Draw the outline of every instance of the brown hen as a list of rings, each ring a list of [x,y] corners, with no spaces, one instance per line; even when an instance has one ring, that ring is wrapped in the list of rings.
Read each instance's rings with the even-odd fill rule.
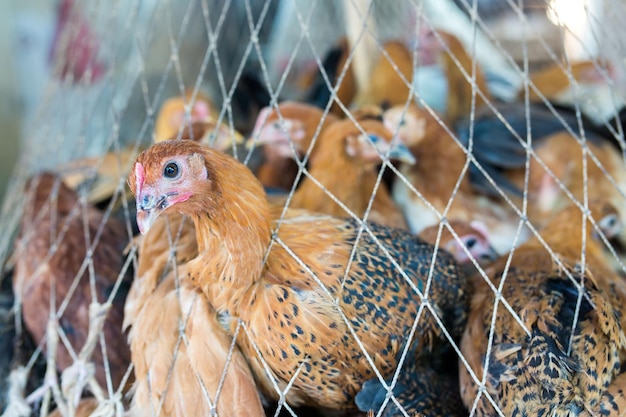
[[[14,291],[21,304],[25,326],[38,344],[45,341],[48,321],[51,315],[56,316],[60,327],[70,344],[73,352],[69,352],[64,343],[59,343],[56,358],[57,369],[61,371],[73,364],[77,355],[85,345],[90,327],[90,307],[93,303],[110,304],[102,332],[105,345],[97,344],[91,357],[84,360],[95,364],[95,379],[104,390],[108,385],[109,377],[113,390],[117,390],[130,363],[130,355],[122,329],[124,300],[132,277],[132,272],[125,263],[124,249],[129,239],[124,224],[81,202],[77,194],[52,173],[42,173],[31,179],[26,192],[26,206],[15,248],[15,272],[13,280]],[[103,355],[102,347],[106,352],[106,361]]]
[[[427,292],[430,306],[420,315],[412,345],[415,359],[435,358],[443,344],[441,330],[433,320],[432,312],[440,316],[453,336],[463,330],[465,310],[465,279],[450,256],[440,251],[431,269],[434,248],[406,232],[372,225],[360,238],[358,222],[300,211],[293,213],[282,220],[273,243],[271,213],[262,187],[249,170],[228,156],[188,141],[168,141],[153,146],[139,156],[129,182],[139,207],[137,217],[141,232],[145,234],[160,214],[175,211],[189,215],[195,223],[199,256],[188,263],[188,279],[204,294],[232,335],[240,320],[244,331],[239,333],[237,344],[247,359],[262,392],[272,398],[279,398],[272,381],[282,390],[292,382],[285,398],[289,404],[354,410],[354,396],[364,382],[375,376],[370,359],[385,379],[393,372],[421,303],[419,292],[425,291],[427,278],[432,276]],[[356,244],[353,262],[348,262]],[[396,260],[392,265],[385,252]]]
[[[384,115],[385,124],[389,130],[397,134],[415,156],[415,164],[401,164],[400,171],[405,179],[395,179],[392,188],[393,200],[403,212],[411,232],[418,233],[428,227],[439,223],[443,215],[450,221],[477,222],[484,224],[489,232],[491,244],[499,254],[507,253],[513,245],[518,234],[519,215],[509,205],[502,201],[495,201],[485,196],[475,193],[467,175],[467,156],[462,148],[446,130],[438,119],[425,109],[410,104],[406,110],[402,105],[387,110]],[[518,241],[525,239],[528,230],[520,229]]]
[[[329,113],[324,116],[324,111],[314,106],[292,101],[281,102],[278,108],[265,108],[260,112],[253,132],[248,142],[249,146],[256,144],[262,145],[265,160],[255,173],[257,177],[265,187],[286,191],[290,191],[298,173],[298,165],[295,160],[294,149],[298,158],[302,158],[309,150],[313,139],[337,118]],[[311,151],[311,159],[314,153],[314,147]]]
[[[291,206],[340,217],[350,216],[348,212],[329,195],[331,194],[358,217],[363,218],[372,198],[371,209],[368,220],[392,227],[406,228],[406,222],[403,215],[392,200],[386,185],[380,181],[377,187],[378,173],[376,168],[381,162],[382,156],[389,151],[389,159],[400,159],[410,163],[414,160],[406,147],[400,143],[390,144],[392,136],[382,123],[374,120],[362,120],[358,125],[350,120],[343,120],[330,125],[318,140],[315,160],[311,162],[310,170],[291,200]]]

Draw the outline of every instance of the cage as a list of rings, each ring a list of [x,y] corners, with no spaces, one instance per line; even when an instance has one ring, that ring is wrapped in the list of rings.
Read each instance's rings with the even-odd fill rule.
[[[168,0],[89,2],[58,1],[49,70],[36,110],[25,119],[20,154],[1,212],[0,258],[4,266],[0,302],[2,339],[0,401],[3,416],[58,415],[379,415],[620,415],[623,411],[622,370],[625,351],[623,233],[626,174],[622,120],[625,91],[623,43],[619,18],[626,7],[622,1],[594,0],[313,0]],[[170,140],[202,141],[191,150],[214,148],[201,166],[172,154],[162,167],[147,156],[137,166],[138,155],[158,142],[163,150]],[[193,174],[204,178],[211,196],[197,201],[194,194],[143,195],[146,189]],[[182,217],[169,208],[188,199],[201,208]],[[151,213],[167,207],[170,214],[154,220]]]

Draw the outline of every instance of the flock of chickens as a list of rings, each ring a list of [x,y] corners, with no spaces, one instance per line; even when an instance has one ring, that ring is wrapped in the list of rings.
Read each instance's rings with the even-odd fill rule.
[[[588,141],[568,132],[539,98],[551,99],[570,86],[567,74],[558,64],[532,76],[532,144],[526,142],[524,102],[496,105],[513,128],[505,131],[487,103],[492,102],[479,67],[474,75],[479,95],[468,81],[472,60],[453,36],[440,32],[446,42],[430,51],[446,70],[448,85],[447,113],[438,115],[411,102],[412,53],[400,42],[387,42],[384,56],[372,67],[372,82],[358,92],[349,65],[347,42],[342,43],[323,60],[333,91],[312,74],[301,77],[310,94],[301,102],[285,101],[254,114],[254,128],[244,136],[222,122],[210,99],[197,91],[166,101],[157,117],[153,145],[138,155],[132,148],[106,156],[91,182],[87,200],[76,192],[82,180],[66,168],[32,177],[25,188],[26,204],[14,251],[13,287],[27,331],[50,358],[43,389],[52,392],[59,415],[86,415],[116,398],[128,415],[199,416],[263,416],[272,410],[303,415],[461,416],[466,415],[621,415],[626,412],[625,375],[621,373],[626,356],[626,284],[619,243],[624,241],[626,167],[607,127],[584,119]],[[581,83],[598,71],[590,61],[573,64],[572,75]],[[474,132],[464,136],[466,119],[475,104]],[[454,62],[443,46],[454,52]]]

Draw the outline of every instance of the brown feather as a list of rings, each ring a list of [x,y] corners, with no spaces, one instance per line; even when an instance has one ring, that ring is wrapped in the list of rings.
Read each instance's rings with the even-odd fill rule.
[[[586,266],[583,274],[579,265],[582,246],[582,214],[578,208],[571,207],[559,213],[541,232],[541,236],[563,264],[560,268],[538,238],[532,238],[514,251],[506,278],[502,275],[506,270],[508,260],[506,256],[485,270],[496,288],[505,279],[502,296],[518,314],[530,334],[523,330],[501,303],[497,307],[491,363],[487,377],[487,390],[505,415],[522,414],[531,415],[546,414],[563,416],[582,411],[597,412],[601,397],[619,371],[626,347],[622,307],[625,297],[622,280],[605,267],[601,246],[587,223]],[[495,300],[493,292],[480,277],[475,277],[476,291],[471,304],[468,324],[461,343],[461,349],[470,366],[479,379],[482,375]],[[478,391],[464,365],[461,365],[460,377],[461,393],[466,407],[472,407]],[[572,320],[576,312],[577,290],[565,272],[571,273],[576,281],[580,280],[584,293],[576,328],[572,333]],[[493,408],[484,395],[478,402],[478,415],[493,415]],[[590,209],[597,220],[611,208],[598,201]],[[571,351],[568,343],[573,332]]]
[[[376,184],[378,174],[375,170],[375,164],[368,160],[364,160],[357,156],[348,155],[347,148],[350,138],[360,135],[362,130],[369,134],[374,134],[389,142],[393,137],[381,122],[373,120],[364,120],[360,122],[361,130],[351,119],[333,123],[318,140],[316,160],[311,162],[309,176],[316,179],[331,193],[359,217],[363,218]],[[307,177],[302,182],[292,199],[291,206],[340,217],[345,217],[349,214],[338,204],[331,199],[327,192]],[[385,184],[381,182],[374,197],[369,220],[393,227],[406,228],[406,222],[402,214],[395,205]]]
[[[389,106],[404,105],[411,99],[410,88],[413,77],[413,57],[411,52],[402,41],[396,40],[389,40],[382,46],[387,55],[382,53],[373,65],[367,86],[354,100],[358,107],[366,105],[382,105]]]
[[[285,397],[290,404],[346,409],[354,409],[354,396],[364,382],[375,376],[365,355],[347,328],[349,322],[378,369],[388,378],[393,371],[420,303],[411,285],[395,270],[368,234],[363,235],[347,275],[346,270],[358,228],[356,222],[300,211],[290,214],[278,224],[278,237],[302,262],[303,267],[277,242],[271,243],[272,228],[270,221],[272,214],[260,184],[244,166],[222,154],[190,142],[181,141],[157,144],[139,156],[136,163],[145,169],[145,187],[138,191],[133,173],[128,181],[137,199],[143,199],[145,189],[158,189],[164,192],[195,190],[187,200],[164,209],[163,213],[175,211],[189,215],[194,220],[200,256],[188,263],[189,280],[204,293],[225,323],[230,317],[230,335],[240,318],[248,331],[239,335],[237,343],[249,363],[261,390],[271,398],[278,398],[253,346],[258,347],[279,387],[284,388],[299,369],[298,375]],[[454,335],[460,334],[464,320],[465,282],[456,265],[448,255],[439,252],[434,267],[429,296],[435,310]],[[428,276],[434,249],[406,232],[372,225],[372,230],[415,284],[422,289]],[[443,337],[428,309],[417,324],[415,360],[431,355],[436,356]],[[162,176],[163,166],[172,160],[178,160],[185,175],[172,182]],[[204,156],[206,175],[192,166],[197,154]],[[265,255],[271,244],[271,249],[264,265]]]
[[[136,379],[130,414],[139,416],[150,415],[172,416],[209,415],[213,403],[219,416],[264,416],[254,380],[246,361],[236,345],[227,366],[232,339],[220,325],[216,313],[202,293],[191,286],[186,278],[188,267],[186,263],[197,256],[197,245],[193,223],[177,213],[158,219],[148,234],[141,239],[139,254],[138,278],[133,285],[126,306],[126,326],[131,325],[129,340]],[[223,373],[225,378],[218,398],[217,393]],[[185,326],[185,340],[180,332],[181,325]],[[205,387],[211,403],[202,391]]]
[[[37,343],[42,343],[45,337],[51,306],[51,292],[55,294],[55,312],[67,296],[70,301],[58,321],[74,349],[77,354],[85,343],[89,327],[89,305],[93,302],[105,303],[113,289],[125,261],[123,251],[128,241],[128,236],[123,224],[114,218],[104,219],[103,213],[93,207],[80,203],[78,196],[53,174],[43,173],[30,180],[26,194],[26,207],[16,244],[14,256],[16,261],[13,287],[16,295],[21,301],[24,324]],[[129,269],[107,315],[103,330],[109,367],[114,391],[119,385],[130,363],[130,356],[122,330],[125,287],[133,272]],[[95,365],[95,377],[103,389],[107,387],[106,371],[102,350],[98,344],[93,353],[92,360]],[[59,343],[56,359],[57,368],[62,371],[74,362],[70,354],[63,344]],[[94,288],[91,283],[89,268],[80,273],[81,266],[87,257],[87,248],[94,245],[92,256]],[[76,277],[78,283],[74,293],[70,291]],[[91,298],[94,289],[96,299]]]

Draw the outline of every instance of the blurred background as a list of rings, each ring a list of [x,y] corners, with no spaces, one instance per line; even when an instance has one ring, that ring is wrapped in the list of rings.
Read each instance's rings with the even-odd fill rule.
[[[289,64],[279,98],[297,98],[297,75],[316,66],[315,59],[323,56],[346,32],[345,4],[340,0],[300,1],[188,1],[96,2],[75,8],[78,18],[77,38],[93,39],[98,45],[97,51],[85,52],[83,47],[67,47],[70,54],[92,54],[107,65],[94,64],[93,83],[69,81],[64,69],[56,68],[56,77],[51,77],[53,61],[54,46],[74,4],[73,0],[24,0],[0,3],[0,51],[7,59],[0,77],[0,121],[4,135],[0,143],[0,196],[4,196],[8,182],[17,162],[20,148],[37,147],[37,154],[53,154],[48,166],[86,155],[99,155],[111,146],[113,135],[123,141],[148,139],[153,124],[146,103],[156,107],[167,97],[180,93],[181,88],[196,87],[208,92],[219,107],[233,83],[247,73],[262,74],[258,54],[262,54],[272,87],[276,88]],[[504,100],[524,82],[505,58],[504,50],[522,69],[525,55],[531,69],[560,60],[567,54],[568,59],[605,58],[611,61],[615,83],[623,94],[624,28],[617,21],[626,8],[624,0],[477,0],[424,0],[388,3],[373,1],[377,40],[400,38],[410,41],[417,23],[415,17],[424,13],[431,25],[454,33],[467,48],[474,40],[470,12],[475,6],[491,40],[478,29],[476,40],[476,59],[485,68],[492,93]],[[216,30],[219,64],[208,53],[207,22]],[[257,45],[251,45],[248,16],[261,23]],[[315,24],[303,40],[301,19],[308,17]],[[417,90],[427,98],[429,84],[421,91],[419,70],[414,80]],[[20,172],[28,173],[35,165],[22,158]],[[231,103],[234,119],[244,110],[236,100]],[[520,6],[524,13],[523,22],[513,6]],[[38,159],[37,168],[46,168],[46,162]],[[349,4],[369,4],[361,0]],[[90,58],[73,56],[78,61]],[[68,149],[67,143],[78,143]]]
[[[0,54],[7,58],[4,65],[0,67],[0,126],[2,126],[2,137],[0,141],[0,202],[4,196],[11,174],[17,162],[21,136],[24,130],[24,124],[33,114],[44,90],[48,75],[48,59],[58,7],[55,1],[37,0],[26,0],[18,2],[0,2]]]

